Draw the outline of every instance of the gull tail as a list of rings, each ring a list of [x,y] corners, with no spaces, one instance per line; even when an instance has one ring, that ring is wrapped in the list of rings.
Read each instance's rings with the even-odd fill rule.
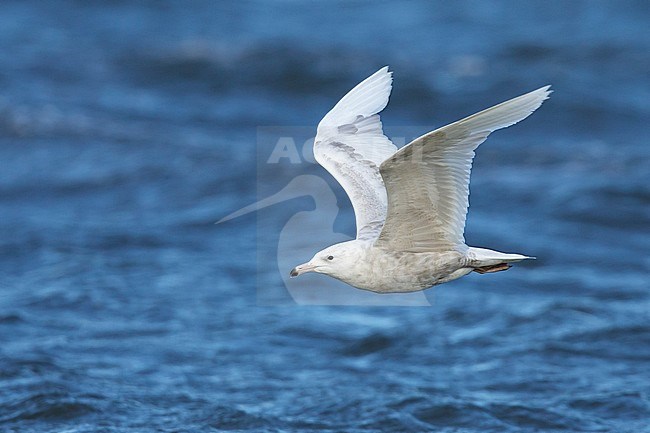
[[[473,247],[469,247],[467,255],[470,261],[470,267],[472,267],[474,271],[482,274],[486,273],[490,273],[507,270],[511,267],[510,263],[513,263],[528,259],[535,259],[535,257],[526,256],[521,254],[505,253],[487,249]]]

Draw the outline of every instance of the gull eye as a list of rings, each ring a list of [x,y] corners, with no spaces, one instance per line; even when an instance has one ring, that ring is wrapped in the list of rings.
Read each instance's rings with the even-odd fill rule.
[[[332,259],[333,261],[334,257],[330,255],[330,256],[327,257],[327,260],[331,261]]]

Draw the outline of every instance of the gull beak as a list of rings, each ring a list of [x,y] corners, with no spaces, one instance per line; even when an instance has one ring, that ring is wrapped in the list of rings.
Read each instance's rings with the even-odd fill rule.
[[[311,272],[315,270],[316,266],[308,262],[308,263],[303,264],[295,267],[295,268],[290,271],[290,276],[291,278],[296,277],[304,273]]]

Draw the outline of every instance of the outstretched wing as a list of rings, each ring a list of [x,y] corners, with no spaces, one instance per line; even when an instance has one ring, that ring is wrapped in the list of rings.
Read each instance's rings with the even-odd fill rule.
[[[357,234],[357,239],[375,239],[379,234],[386,216],[387,199],[386,192],[379,170],[380,164],[397,151],[396,146],[383,134],[381,122],[378,113],[384,109],[388,102],[392,86],[392,73],[388,71],[388,67],[384,67],[359,84],[343,97],[319,123],[314,145],[314,157],[341,185],[349,197],[355,211]]]
[[[548,98],[550,85],[510,100],[428,133],[414,140],[382,164],[380,171],[387,188],[388,200],[388,212],[386,221],[376,245],[400,251],[420,252],[448,250],[465,245],[464,230],[468,205],[470,171],[475,150],[493,131],[510,126],[526,118]]]

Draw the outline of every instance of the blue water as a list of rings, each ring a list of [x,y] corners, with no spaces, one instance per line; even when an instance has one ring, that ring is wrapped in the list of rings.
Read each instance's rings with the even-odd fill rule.
[[[645,1],[579,2],[451,2],[139,1],[33,1],[3,1],[0,16],[0,431],[13,432],[151,432],[237,431],[246,432],[650,432],[650,85],[650,5]],[[275,238],[257,230],[259,222],[275,218],[277,206],[216,226],[212,222],[257,199],[257,126],[313,126],[346,90],[387,63],[395,72],[394,94],[383,119],[387,133],[409,125],[438,126],[550,82],[556,92],[532,118],[491,138],[480,148],[474,167],[467,237],[470,244],[535,255],[538,260],[495,275],[473,275],[436,288],[432,307],[298,306],[285,296],[280,306],[259,306],[259,295],[285,291],[276,275],[261,273],[256,251]],[[349,234],[354,224],[343,194],[339,228]],[[316,249],[327,245],[326,234],[309,233]],[[270,175],[264,187],[279,189],[285,185]]]

